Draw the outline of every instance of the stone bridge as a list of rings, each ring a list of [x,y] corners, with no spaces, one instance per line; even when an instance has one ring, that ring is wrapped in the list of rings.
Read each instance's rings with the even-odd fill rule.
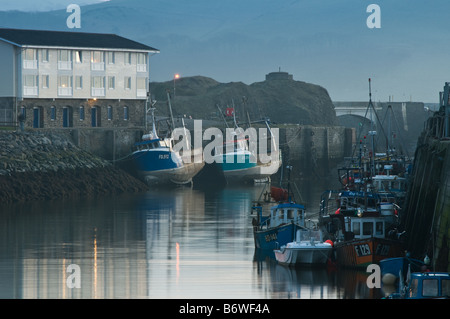
[[[373,113],[373,109],[370,107],[368,102],[333,102],[335,108],[336,116],[339,117],[346,115],[350,115],[357,116],[362,118],[366,118],[367,120],[375,122],[376,118]],[[374,108],[378,115],[382,113],[383,107],[379,103],[373,102]]]

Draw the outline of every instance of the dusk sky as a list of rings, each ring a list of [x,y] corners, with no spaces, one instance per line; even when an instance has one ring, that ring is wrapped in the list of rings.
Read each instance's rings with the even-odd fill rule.
[[[12,1],[8,0],[0,0],[0,11],[16,10],[29,12],[36,11],[46,11],[62,9],[66,8],[68,5],[73,3],[82,6],[82,5],[105,2],[101,0],[16,0]]]
[[[151,58],[151,81],[170,81],[176,72],[184,76],[203,75],[224,83],[241,81],[247,84],[263,81],[267,73],[280,70],[291,73],[295,80],[317,84],[327,89],[333,101],[363,101],[368,100],[368,78],[372,78],[373,100],[386,102],[390,97],[395,101],[416,101],[438,103],[438,95],[446,81],[450,81],[450,64],[449,60],[450,44],[448,32],[449,26],[450,1],[446,0],[254,0],[113,0],[109,1],[89,0],[20,0],[12,1],[0,0],[0,27],[48,29],[71,31],[116,33],[159,49],[160,53]],[[70,2],[81,5],[81,29],[68,29],[65,22],[69,14],[64,10]],[[52,16],[18,15],[2,11],[13,10],[38,11],[61,10]],[[371,4],[378,5],[380,14],[377,20],[374,11],[367,12]],[[375,22],[379,22],[379,28],[375,27]],[[98,5],[83,6],[94,3]]]

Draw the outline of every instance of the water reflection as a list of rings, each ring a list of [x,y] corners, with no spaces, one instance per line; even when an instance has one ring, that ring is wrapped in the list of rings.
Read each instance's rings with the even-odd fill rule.
[[[0,298],[233,298],[370,298],[372,293],[364,283],[368,275],[327,269],[298,269],[281,266],[268,256],[258,257],[254,248],[250,210],[252,203],[264,190],[263,185],[209,190],[199,190],[188,188],[150,191],[144,194],[119,196],[108,198],[31,203],[1,207],[0,222]],[[73,273],[67,272],[69,265],[80,266],[80,288],[71,288],[67,281]]]

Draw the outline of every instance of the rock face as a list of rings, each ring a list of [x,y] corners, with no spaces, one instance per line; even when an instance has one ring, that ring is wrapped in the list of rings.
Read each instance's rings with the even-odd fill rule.
[[[166,82],[155,82],[150,85],[151,94],[158,102],[156,106],[159,115],[169,115],[166,105],[168,89],[171,93],[171,99],[174,115],[205,119],[219,118],[217,104],[224,113],[227,107],[235,106],[236,114],[240,121],[247,121],[248,116],[252,120],[257,120],[267,116],[273,123],[281,123],[315,125],[334,125],[338,124],[333,104],[326,90],[320,86],[299,81],[284,79],[278,79],[268,80],[247,85],[241,82],[220,83],[210,78],[199,76],[193,76]]]
[[[18,201],[54,199],[81,196],[93,196],[143,191],[147,189],[146,185],[106,161],[78,148],[63,134],[48,133],[44,134],[33,132],[34,133],[0,132],[0,203],[10,203]]]

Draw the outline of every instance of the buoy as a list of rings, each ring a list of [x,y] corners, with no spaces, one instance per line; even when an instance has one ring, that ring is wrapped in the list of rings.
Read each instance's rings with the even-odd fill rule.
[[[396,276],[390,273],[386,273],[382,278],[382,281],[384,285],[393,285],[395,282],[397,278]]]
[[[333,248],[333,242],[330,240],[326,240],[325,243],[327,243],[331,245]]]

